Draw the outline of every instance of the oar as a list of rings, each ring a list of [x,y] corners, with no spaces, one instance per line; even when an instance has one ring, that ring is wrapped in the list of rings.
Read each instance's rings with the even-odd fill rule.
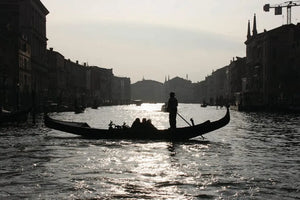
[[[193,126],[186,120],[177,112],[178,116],[180,116],[189,126]]]

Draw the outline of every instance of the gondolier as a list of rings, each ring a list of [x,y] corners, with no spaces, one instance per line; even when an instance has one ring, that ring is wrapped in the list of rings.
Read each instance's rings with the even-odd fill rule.
[[[167,110],[169,113],[169,119],[170,127],[171,129],[175,129],[176,127],[176,120],[177,110],[178,102],[176,98],[175,99],[175,94],[174,92],[170,92],[170,97],[168,101],[168,106]]]

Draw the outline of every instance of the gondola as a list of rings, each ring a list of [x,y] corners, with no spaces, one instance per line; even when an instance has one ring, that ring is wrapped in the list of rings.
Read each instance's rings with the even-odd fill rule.
[[[206,106],[207,108],[207,104],[201,104],[201,107],[205,108]]]
[[[6,124],[9,123],[19,123],[26,122],[28,117],[29,111],[30,113],[31,108],[29,108],[25,110],[21,110],[12,112],[1,112],[0,115],[0,125]]]
[[[146,128],[137,129],[126,127],[113,128],[105,129],[91,128],[87,123],[77,122],[70,122],[57,120],[52,118],[45,114],[44,118],[44,122],[46,127],[82,136],[82,137],[90,139],[127,139],[150,140],[159,140],[178,141],[182,141],[197,137],[207,133],[218,129],[223,127],[228,124],[230,120],[230,115],[228,107],[226,113],[224,117],[216,121],[210,122],[209,120],[205,122],[200,124],[187,127],[178,128],[174,129],[168,129],[160,130],[153,128]]]
[[[74,111],[75,115],[76,114],[84,113],[85,109],[83,106],[79,106],[81,107],[76,107]]]
[[[162,105],[161,110],[163,112],[167,112],[167,103],[166,103]]]

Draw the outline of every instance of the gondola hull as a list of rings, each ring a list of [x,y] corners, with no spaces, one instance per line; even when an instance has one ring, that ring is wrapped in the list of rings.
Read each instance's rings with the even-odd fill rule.
[[[151,128],[135,129],[131,128],[107,129],[103,129],[91,128],[87,123],[75,122],[70,122],[62,121],[50,118],[48,115],[45,115],[44,120],[45,125],[49,128],[66,132],[82,136],[82,137],[92,139],[128,139],[151,140],[161,140],[178,141],[182,141],[197,137],[207,133],[218,129],[223,127],[228,124],[230,120],[230,114],[228,108],[225,116],[219,120],[211,122],[209,121],[204,122],[204,123],[192,126],[173,129],[168,129],[160,130]]]

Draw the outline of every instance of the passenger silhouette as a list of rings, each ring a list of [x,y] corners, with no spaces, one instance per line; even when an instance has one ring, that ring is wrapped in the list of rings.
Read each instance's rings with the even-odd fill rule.
[[[133,129],[140,128],[141,127],[141,123],[139,118],[136,118],[132,125],[131,124],[131,128],[135,128]]]

